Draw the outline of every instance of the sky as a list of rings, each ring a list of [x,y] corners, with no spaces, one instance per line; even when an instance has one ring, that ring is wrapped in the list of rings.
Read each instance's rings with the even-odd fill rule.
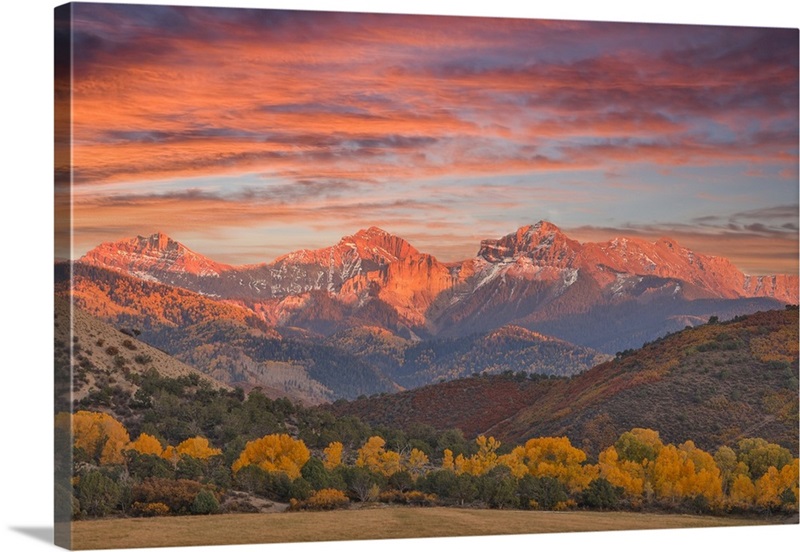
[[[291,250],[325,247],[362,228],[378,226],[447,262],[475,256],[481,239],[501,237],[524,225],[548,219],[578,241],[604,241],[622,235],[654,240],[666,235],[701,253],[726,256],[748,274],[798,273],[798,30],[790,29],[233,9],[77,4],[73,13],[72,129],[73,250],[60,253],[76,258],[98,243],[162,231],[198,252],[230,264],[265,262]]]

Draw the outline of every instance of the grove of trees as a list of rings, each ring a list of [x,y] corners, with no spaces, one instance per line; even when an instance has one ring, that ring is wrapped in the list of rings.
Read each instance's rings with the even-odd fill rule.
[[[653,509],[707,513],[759,513],[796,512],[798,508],[798,460],[787,449],[759,438],[747,438],[708,453],[689,441],[680,444],[664,443],[652,429],[634,428],[622,434],[592,461],[565,437],[538,437],[511,448],[484,434],[470,443],[457,431],[437,432],[431,428],[419,428],[410,435],[384,428],[357,437],[343,429],[339,440],[305,442],[296,431],[275,432],[243,441],[237,438],[215,443],[200,434],[172,443],[163,437],[141,430],[133,440],[126,426],[109,414],[100,412],[82,411],[56,416],[57,435],[73,435],[72,496],[74,517],[182,515],[257,510],[244,496],[290,503],[290,509],[326,509],[344,507],[351,503],[377,501],[417,505],[468,505],[476,507],[534,509]]]

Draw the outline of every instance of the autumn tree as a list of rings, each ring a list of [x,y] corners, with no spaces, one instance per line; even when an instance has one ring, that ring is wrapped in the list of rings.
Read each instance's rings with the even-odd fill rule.
[[[754,506],[756,498],[756,489],[751,479],[745,474],[740,473],[733,476],[729,487],[728,498],[729,504],[734,507],[748,509]]]
[[[722,499],[722,480],[720,476],[720,472],[713,459],[708,453],[697,448],[690,440],[677,447],[671,444],[662,447],[652,466],[652,474],[654,491],[659,498],[671,501],[675,501],[682,498],[701,497],[712,505],[719,505]]]
[[[72,424],[73,446],[87,455],[88,459],[102,465],[109,464],[124,464],[123,452],[130,441],[129,434],[123,425],[113,417],[104,413],[84,411],[78,411],[72,417]]]
[[[572,491],[578,491],[587,487],[590,481],[597,476],[597,466],[585,465],[586,453],[572,445],[567,437],[544,437],[531,439],[521,447],[516,447],[512,452],[500,459],[508,466],[515,477],[521,477],[527,473],[535,477],[552,477],[558,479]]]
[[[380,436],[372,436],[367,441],[358,451],[358,455],[356,461],[356,466],[366,468],[374,472],[388,477],[401,469],[401,457],[399,453],[395,451],[386,451],[385,446],[386,442]]]
[[[270,434],[259,439],[248,442],[239,457],[232,466],[233,473],[237,473],[242,467],[253,465],[258,467],[267,472],[277,472],[286,474],[291,480],[300,476],[300,470],[310,457],[310,453],[303,441],[294,439],[286,434]]]
[[[755,501],[758,506],[770,510],[775,510],[782,507],[788,509],[797,510],[798,500],[798,458],[783,466],[780,470],[774,466],[770,466],[767,470],[755,483]]]
[[[480,435],[475,441],[478,447],[478,451],[474,454],[466,458],[460,453],[454,460],[454,467],[456,474],[466,473],[472,475],[479,476],[485,474],[498,465],[498,456],[497,451],[502,443],[491,436]]]
[[[323,451],[325,459],[324,460],[324,467],[329,470],[333,470],[342,463],[343,445],[341,442],[335,441],[337,442],[331,442]]]
[[[442,469],[450,471],[455,471],[455,468],[453,452],[449,449],[445,449],[443,452]]]
[[[202,460],[206,460],[214,456],[221,455],[222,453],[221,449],[211,447],[208,440],[205,437],[196,437],[190,438],[180,443],[176,448],[177,455],[185,455]]]
[[[427,455],[417,448],[413,448],[410,452],[407,459],[404,462],[405,468],[411,475],[414,480],[425,472],[429,465],[429,459]]]
[[[622,488],[625,495],[629,497],[641,497],[645,493],[646,475],[646,467],[650,463],[645,457],[641,463],[630,460],[621,459],[615,446],[610,446],[598,455],[598,464],[599,476],[605,479],[614,486]]]
[[[161,443],[158,439],[146,433],[141,433],[138,438],[127,445],[126,449],[135,451],[141,454],[146,454],[160,456],[162,455],[164,451]]]

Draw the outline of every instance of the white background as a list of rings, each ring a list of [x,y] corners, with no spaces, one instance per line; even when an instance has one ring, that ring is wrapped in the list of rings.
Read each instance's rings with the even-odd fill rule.
[[[0,380],[2,414],[0,490],[0,547],[9,552],[52,549],[52,188],[52,11],[60,2],[40,0],[13,0],[5,2],[0,17],[0,36],[3,42],[0,78],[2,94],[0,128],[2,175],[0,254]],[[161,3],[221,6],[497,16],[587,20],[717,24],[743,26],[799,27],[796,1],[762,0],[746,2],[723,2],[675,0],[661,4],[644,1],[584,1],[562,0],[543,5],[512,0],[473,1],[433,0],[303,0],[165,1]],[[302,552],[321,549],[337,552],[373,550],[376,546],[389,551],[497,548],[614,550],[642,547],[651,550],[755,550],[767,546],[774,548],[800,542],[800,525],[750,528],[545,535],[361,542],[180,548],[175,550],[228,552],[253,550]],[[131,0],[127,3],[149,3]]]

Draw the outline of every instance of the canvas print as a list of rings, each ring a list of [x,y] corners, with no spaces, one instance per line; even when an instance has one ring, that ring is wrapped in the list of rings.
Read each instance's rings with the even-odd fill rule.
[[[324,541],[798,523],[798,29],[85,3],[71,3],[55,9],[55,543],[75,549]]]

